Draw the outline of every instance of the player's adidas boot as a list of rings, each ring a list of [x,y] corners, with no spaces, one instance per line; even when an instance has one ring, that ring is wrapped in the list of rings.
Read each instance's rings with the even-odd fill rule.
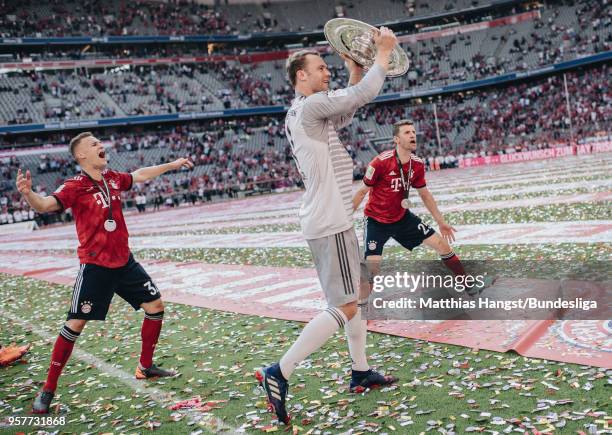
[[[36,397],[32,406],[32,413],[37,414],[48,414],[49,412],[50,406],[54,396],[54,392],[46,391],[40,391]]]
[[[389,385],[397,381],[397,377],[389,375],[383,375],[371,369],[364,371],[360,371],[352,370],[351,379],[349,389],[350,393],[361,393],[368,389],[374,389],[383,386]]]
[[[278,363],[268,367],[262,368],[256,371],[255,376],[259,383],[265,390],[267,397],[269,406],[269,410],[275,412],[276,415],[279,421],[287,425],[290,423],[290,417],[286,410],[286,398],[288,391],[288,383],[283,376]]]
[[[159,377],[173,377],[177,375],[177,372],[170,370],[165,370],[153,364],[151,367],[145,369],[138,365],[135,373],[136,379],[143,379]]]

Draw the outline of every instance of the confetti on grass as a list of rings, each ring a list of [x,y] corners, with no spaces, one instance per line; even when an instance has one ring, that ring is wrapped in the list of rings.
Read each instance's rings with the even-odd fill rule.
[[[290,381],[288,407],[294,418],[291,430],[277,424],[266,408],[265,396],[252,375],[258,367],[277,361],[303,329],[300,323],[209,310],[196,307],[167,303],[163,331],[155,356],[156,364],[180,370],[182,377],[146,381],[146,385],[163,391],[172,401],[162,406],[151,395],[138,392],[96,367],[72,357],[63,373],[51,415],[67,417],[62,427],[9,427],[9,417],[27,416],[33,399],[45,379],[53,340],[45,340],[5,318],[0,318],[0,343],[32,343],[31,351],[21,362],[0,369],[0,432],[135,433],[182,433],[196,435],[212,433],[284,433],[320,435],[342,433],[528,433],[602,433],[611,421],[610,400],[611,370],[547,361],[372,333],[368,340],[368,357],[372,366],[399,377],[398,385],[357,395],[347,393],[350,359],[344,334],[340,331],[323,348],[301,364]],[[114,299],[107,322],[90,322],[75,345],[121,371],[132,374],[139,357],[142,313],[134,312],[119,298]],[[71,287],[0,274],[0,298],[2,309],[21,317],[24,321],[54,337],[63,322],[71,294]],[[314,267],[307,248],[237,249],[153,249],[134,252],[137,258],[286,267]],[[611,219],[610,202],[598,202],[456,212],[445,215],[452,225]],[[611,244],[489,245],[458,246],[457,251],[463,259],[532,260],[609,260],[612,252]],[[268,223],[252,226],[240,226],[206,231],[220,233],[299,231],[295,223]],[[530,187],[529,181],[491,185],[494,201],[544,196],[550,192],[534,192],[515,195],[501,189]],[[455,185],[442,193],[473,192],[473,201],[483,188]],[[420,248],[409,253],[411,259],[437,259],[434,252]],[[387,259],[407,258],[406,250],[391,247],[384,252]],[[574,181],[595,181],[609,178],[608,174],[574,177]],[[547,181],[552,184],[569,181],[553,172]],[[564,194],[584,192],[582,187],[560,191]],[[185,234],[198,233],[185,226]]]
[[[323,349],[301,364],[292,377],[288,405],[295,423],[289,433],[416,433],[430,431],[465,433],[471,430],[503,432],[508,428],[521,431],[577,431],[602,430],[609,419],[609,385],[612,381],[612,371],[596,368],[539,360],[376,334],[370,334],[368,345],[370,364],[400,378],[399,385],[361,395],[348,394],[350,360],[344,335],[339,332]],[[155,429],[161,433],[285,432],[286,428],[277,425],[266,407],[265,398],[253,376],[254,369],[276,361],[304,327],[300,323],[239,315],[168,303],[167,316],[154,360],[164,366],[177,368],[182,374],[180,378],[147,381],[147,385],[160,389],[176,398],[170,406],[182,400],[199,397],[200,403],[217,409],[173,410],[161,406],[150,397],[136,392],[97,368],[72,358],[60,382],[53,415],[66,416],[66,426],[41,428],[47,431],[114,433],[140,433]],[[0,369],[0,428],[6,428],[8,416],[26,416],[32,399],[40,387],[48,367],[51,345],[2,317],[0,321],[0,342],[30,342],[34,345],[26,363]],[[114,300],[107,323],[90,322],[76,345],[120,369],[131,373],[137,363],[142,313],[135,312],[118,298]],[[70,287],[0,274],[0,297],[4,308],[51,334],[58,330],[64,318],[71,291]]]
[[[240,264],[262,266],[285,267],[299,267],[314,268],[312,258],[308,248],[241,248],[237,249],[223,248],[206,248],[202,249],[152,249],[135,251],[135,257],[145,259],[161,259],[181,262],[192,261],[201,261],[211,264]],[[531,244],[515,245],[465,245],[456,248],[456,252],[465,260],[489,260],[493,259],[514,260],[559,260],[566,261],[571,258],[577,261],[594,260],[610,260],[612,256],[612,247],[609,243],[587,244],[564,244],[545,244],[535,245]],[[439,258],[434,251],[419,247],[410,252],[400,247],[385,248],[385,258],[391,261],[410,258],[412,260],[435,260]]]

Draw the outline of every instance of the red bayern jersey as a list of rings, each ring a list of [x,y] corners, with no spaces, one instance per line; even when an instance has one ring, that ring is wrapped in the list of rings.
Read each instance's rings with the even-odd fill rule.
[[[109,208],[103,181],[95,182],[86,175],[80,174],[67,180],[52,194],[64,209],[71,208],[75,221],[79,245],[77,253],[81,263],[94,264],[109,268],[117,268],[125,265],[128,261],[130,252],[128,242],[128,232],[122,212],[121,192],[129,190],[133,182],[131,174],[106,170],[102,174],[108,187],[112,204],[112,213],[113,219],[116,223],[116,229],[111,232],[104,230],[104,223],[108,218]]]
[[[395,148],[381,153],[370,162],[363,180],[364,184],[370,187],[369,198],[364,211],[365,215],[381,223],[393,223],[401,220],[404,216],[406,209],[401,207],[401,202],[404,197],[404,191],[398,164],[395,154]],[[426,186],[424,161],[412,154],[412,165],[410,177],[410,186],[414,188],[421,188]],[[402,165],[405,175],[409,172],[410,160]]]

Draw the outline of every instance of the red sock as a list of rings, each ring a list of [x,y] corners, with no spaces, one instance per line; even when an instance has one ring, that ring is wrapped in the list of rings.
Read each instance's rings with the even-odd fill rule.
[[[59,377],[72,352],[76,340],[80,334],[80,333],[73,331],[66,326],[64,326],[54,345],[51,357],[51,361],[46,381],[43,387],[44,392],[45,391],[55,392]]]
[[[159,338],[161,329],[164,312],[163,311],[158,313],[152,314],[145,313],[145,319],[144,319],[141,331],[142,344],[140,360],[140,365],[144,368],[148,368],[152,366],[152,361],[154,350]]]
[[[452,271],[456,275],[465,275],[465,271],[463,266],[458,256],[452,250],[450,253],[445,255],[441,256],[442,261],[445,263],[446,267]]]

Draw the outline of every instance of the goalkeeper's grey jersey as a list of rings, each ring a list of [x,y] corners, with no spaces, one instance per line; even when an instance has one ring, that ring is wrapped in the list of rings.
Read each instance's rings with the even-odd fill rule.
[[[382,87],[385,77],[385,69],[375,64],[358,84],[340,90],[321,92],[306,97],[297,93],[285,119],[285,132],[290,143],[295,161],[306,188],[299,213],[302,230],[306,239],[316,239],[344,231],[352,227],[352,196],[353,164],[352,159],[338,138],[336,130],[349,125],[357,109],[374,99]]]

